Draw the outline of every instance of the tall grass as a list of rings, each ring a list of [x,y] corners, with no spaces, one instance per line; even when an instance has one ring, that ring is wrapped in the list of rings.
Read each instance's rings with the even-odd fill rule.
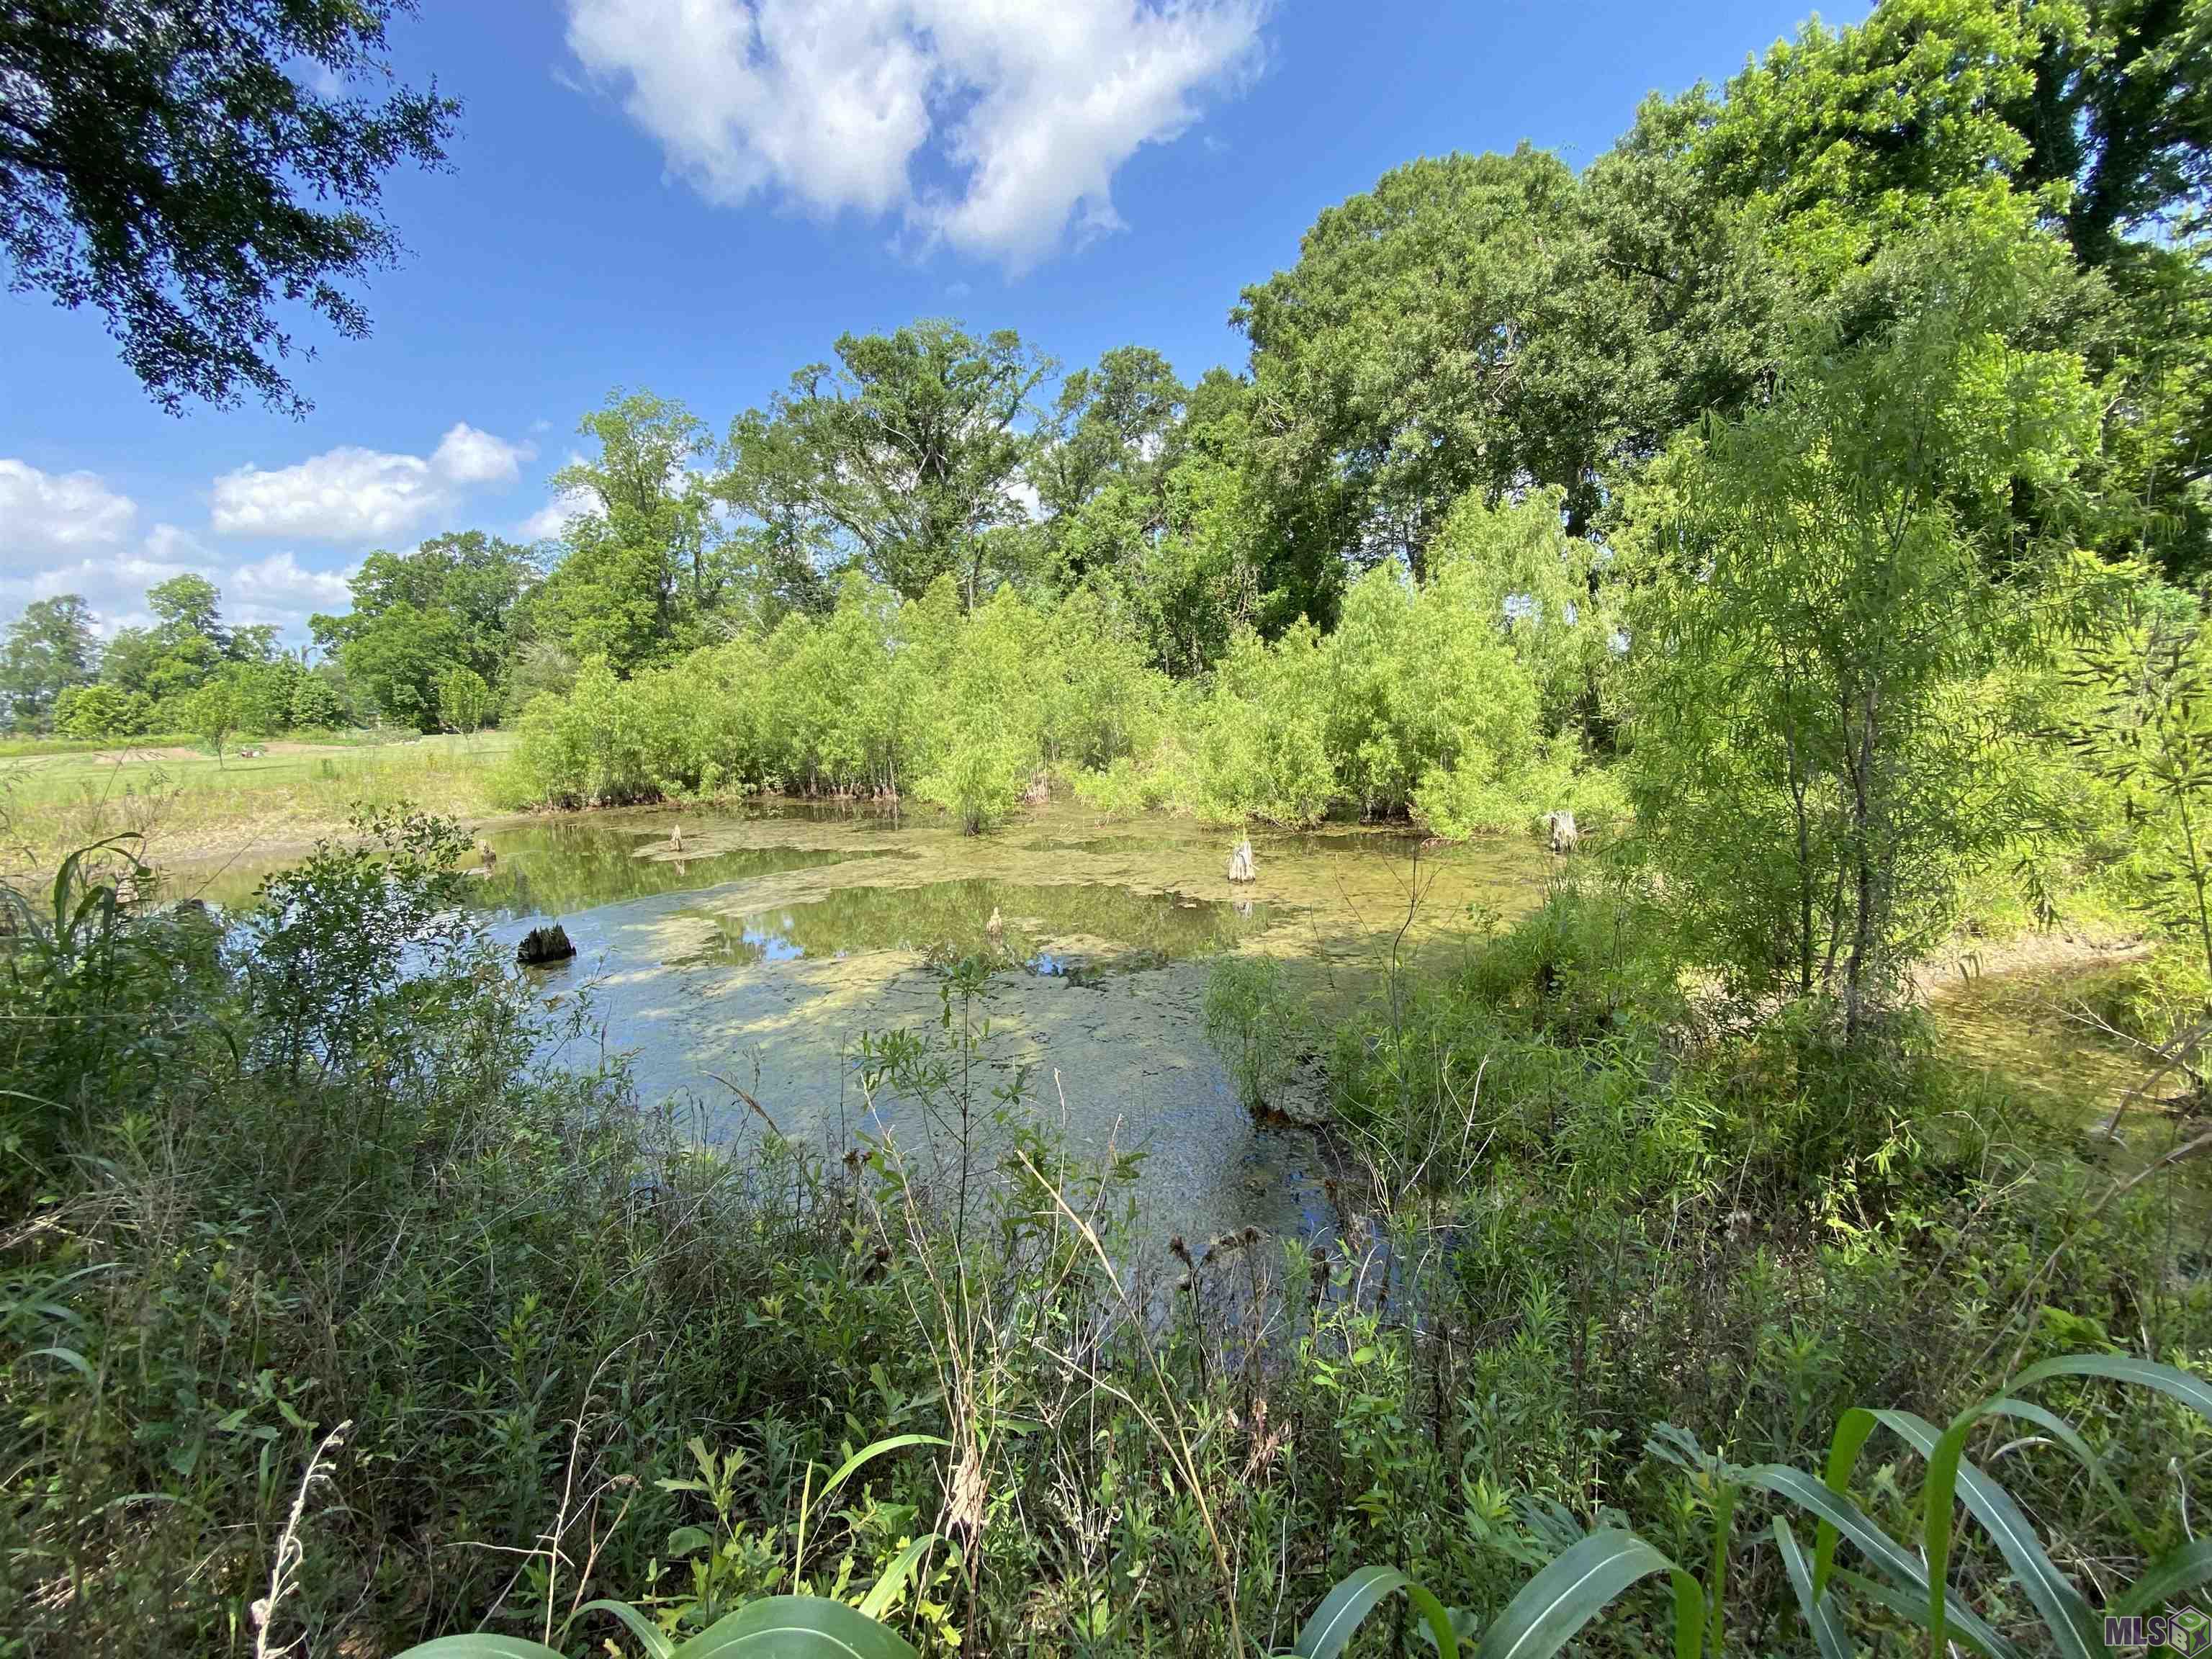
[[[512,743],[501,732],[468,738],[428,738],[405,742],[304,745],[253,758],[160,751],[143,747],[80,754],[40,753],[0,767],[13,841],[37,863],[50,865],[73,848],[121,832],[147,836],[156,858],[249,835],[261,840],[294,839],[343,824],[357,805],[391,807],[404,802],[448,813],[477,815],[490,808],[490,776]]]

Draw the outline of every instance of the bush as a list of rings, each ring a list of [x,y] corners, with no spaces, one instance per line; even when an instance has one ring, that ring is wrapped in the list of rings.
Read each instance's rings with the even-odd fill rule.
[[[96,684],[64,689],[56,700],[55,728],[58,734],[76,739],[112,740],[138,736],[150,729],[155,711],[152,700],[143,693],[125,691],[112,685]]]

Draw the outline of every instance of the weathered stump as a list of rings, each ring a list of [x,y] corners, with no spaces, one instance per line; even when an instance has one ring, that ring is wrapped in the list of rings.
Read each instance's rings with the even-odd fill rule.
[[[576,948],[560,923],[556,922],[532,929],[518,944],[516,956],[517,964],[530,967],[550,965],[568,960],[577,954]]]

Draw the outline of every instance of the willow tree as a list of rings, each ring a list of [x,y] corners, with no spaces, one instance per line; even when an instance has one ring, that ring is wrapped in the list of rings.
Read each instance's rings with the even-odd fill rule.
[[[1716,423],[1671,454],[1638,511],[1635,538],[1653,568],[1632,617],[1629,776],[1647,847],[1694,950],[1742,992],[1832,998],[1853,1039],[1878,1015],[1912,957],[1948,925],[1957,878],[2026,831],[2035,816],[2026,711],[2012,706],[2002,670],[2029,646],[2035,533],[2008,510],[2019,495],[2058,495],[2094,429],[2096,405],[2078,358],[2016,344],[2065,254],[2002,201],[1902,240],[1863,270],[1798,343],[1774,398],[1734,422]]]

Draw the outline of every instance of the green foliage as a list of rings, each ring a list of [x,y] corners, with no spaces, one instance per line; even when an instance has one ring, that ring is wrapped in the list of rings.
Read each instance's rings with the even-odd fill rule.
[[[447,730],[471,736],[483,726],[496,708],[492,688],[472,669],[458,665],[447,670],[438,685],[438,709],[440,722]]]
[[[1300,1042],[1307,1026],[1302,1006],[1287,988],[1281,964],[1264,957],[1228,956],[1218,962],[1209,972],[1202,1012],[1205,1034],[1227,1068],[1242,1103],[1255,1113],[1281,1109],[1278,1093],[1298,1064]]]
[[[68,738],[105,740],[133,738],[150,729],[155,705],[143,692],[125,692],[112,685],[94,684],[68,688],[56,698],[53,725],[57,733]]]
[[[349,710],[345,696],[334,676],[310,671],[299,676],[293,684],[287,726],[295,730],[333,730],[349,724]]]
[[[1149,727],[1148,708],[1161,694],[1123,620],[1097,601],[1080,598],[1044,608],[1007,592],[966,615],[948,579],[921,600],[904,601],[852,574],[828,616],[791,615],[763,638],[742,637],[622,681],[605,662],[586,663],[566,698],[541,697],[526,712],[502,787],[517,801],[630,800],[750,788],[863,795],[912,793],[941,802],[978,830],[1004,816],[1045,768],[1104,764],[1126,753]]]
[[[489,685],[500,684],[522,631],[524,611],[538,579],[524,550],[479,532],[434,537],[410,553],[372,552],[350,580],[352,607],[343,617],[316,616],[310,624],[318,644],[385,720],[428,732],[440,726],[441,687],[453,669],[465,669]]]
[[[437,167],[459,105],[435,93],[393,83],[386,31],[408,0],[268,7],[252,0],[221,0],[145,27],[123,5],[101,3],[8,18],[0,27],[0,48],[21,106],[0,151],[0,234],[15,287],[41,289],[62,307],[96,306],[149,394],[173,413],[190,398],[232,404],[246,386],[276,409],[306,410],[280,366],[293,349],[280,304],[302,301],[341,337],[364,336],[368,315],[347,287],[398,258],[399,242],[378,210],[383,174],[402,161]]]
[[[1413,815],[1449,836],[1522,826],[1562,799],[1578,758],[1571,738],[1547,741],[1536,684],[1518,653],[1548,647],[1540,627],[1511,625],[1498,568],[1471,555],[1454,557],[1417,587],[1388,568],[1370,572],[1351,587],[1334,634],[1296,624],[1271,643],[1247,632],[1235,639],[1205,690],[1184,695],[1146,764],[1151,776],[1110,776],[1090,787],[1088,797],[1102,805],[1168,804],[1217,822],[1255,818],[1286,825],[1311,824],[1338,807],[1372,819]]]
[[[1022,459],[1023,444],[1015,429],[1051,364],[1006,329],[973,337],[949,321],[924,319],[886,335],[843,335],[836,342],[836,368],[817,363],[799,370],[766,411],[750,410],[732,424],[728,444],[734,465],[726,498],[757,523],[771,547],[819,549],[913,600],[942,577],[953,577],[969,607],[981,604],[987,531],[1010,521],[1014,509],[1006,491]]]
[[[232,735],[240,728],[242,712],[238,684],[227,678],[216,678],[175,699],[172,706],[177,723],[190,732],[212,754],[220,757]]]
[[[1870,265],[1845,308],[1892,319],[1855,338],[1823,325],[1805,343],[1771,405],[1683,444],[1635,514],[1652,580],[1632,614],[1630,783],[1649,857],[1680,901],[1687,951],[1747,994],[1834,994],[1853,1033],[1893,996],[1905,964],[1948,927],[1956,880],[2017,842],[2043,815],[2033,791],[2032,711],[2008,696],[2006,673],[2032,659],[2024,565],[2036,556],[2033,528],[2012,516],[2015,492],[2063,490],[2094,419],[2079,359],[2015,343],[2056,252],[2045,239],[2003,216],[1936,225]]]
[[[99,646],[92,629],[90,611],[81,596],[67,594],[31,602],[9,627],[4,645],[0,645],[0,708],[12,730],[31,733],[60,726],[60,699],[88,685],[94,677]]]

